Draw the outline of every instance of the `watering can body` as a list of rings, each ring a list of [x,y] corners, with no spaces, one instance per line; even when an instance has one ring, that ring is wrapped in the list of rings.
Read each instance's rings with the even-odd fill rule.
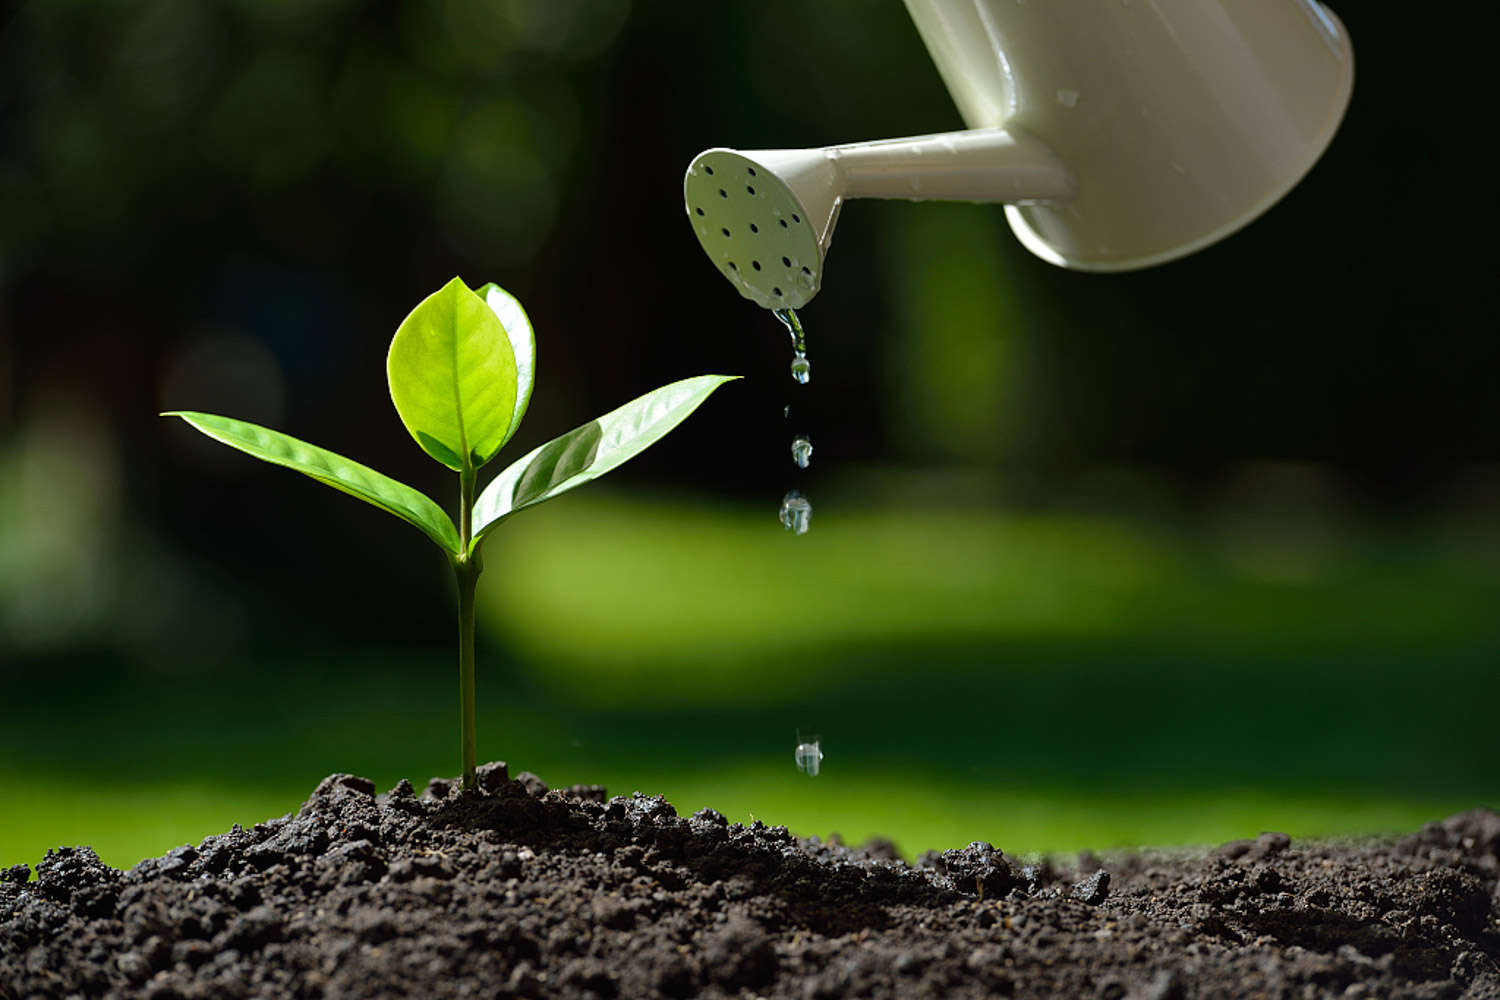
[[[1342,117],[1352,89],[1353,61],[1347,36],[1336,16],[1314,0],[905,0],[908,11],[969,129],[1002,128],[1037,139],[1065,165],[1077,186],[1073,198],[1007,206],[1009,223],[1024,244],[1044,259],[1077,270],[1117,270],[1144,267],[1186,255],[1238,229],[1278,200],[1307,172],[1329,143]]]

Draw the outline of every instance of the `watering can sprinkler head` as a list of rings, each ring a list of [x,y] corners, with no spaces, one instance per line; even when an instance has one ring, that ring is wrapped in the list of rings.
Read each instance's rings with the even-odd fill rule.
[[[855,197],[1029,202],[1044,198],[1067,199],[1076,185],[1065,166],[1046,148],[1017,131],[993,128],[813,149],[744,151],[719,148],[700,153],[689,166],[684,187],[688,215],[703,249],[741,293],[766,309],[799,308],[821,288],[823,265],[843,201]]]
[[[1352,89],[1352,51],[1341,23],[1315,0],[905,0],[910,15],[969,128],[944,134],[798,150],[707,150],[691,161],[684,184],[686,211],[705,253],[741,294],[765,308],[800,308],[818,292],[835,222],[845,199],[859,197],[1002,202],[1011,228],[1027,249],[1053,264],[1076,270],[1125,272],[1183,257],[1234,232],[1278,201],[1314,164],[1337,130]]]
[[[828,159],[817,150],[780,150],[746,153],[716,147],[699,154],[688,168],[684,189],[688,216],[704,250],[742,295],[768,309],[797,308],[809,301],[821,286],[824,257],[840,206],[836,173]]]

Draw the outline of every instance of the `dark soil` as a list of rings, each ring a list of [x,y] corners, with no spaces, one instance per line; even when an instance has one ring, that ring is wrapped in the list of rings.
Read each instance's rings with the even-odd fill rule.
[[[733,824],[709,809],[684,819],[661,797],[616,797],[595,786],[550,792],[531,774],[509,781],[502,763],[484,768],[485,792],[465,797],[437,779],[419,796],[405,780],[381,796],[367,779],[338,774],[325,779],[296,814],[209,838],[121,872],[103,865],[88,847],[54,849],[32,874],[24,865],[0,872],[0,998],[88,996],[239,997],[1007,997],[1500,997],[1500,900],[1496,899],[1500,814],[1480,809],[1435,822],[1403,840],[1298,845],[1273,832],[1202,855],[1131,854],[1102,863],[1087,852],[1069,866],[1019,865],[986,843],[924,857],[911,867],[878,842],[860,850],[793,838],[784,828]]]

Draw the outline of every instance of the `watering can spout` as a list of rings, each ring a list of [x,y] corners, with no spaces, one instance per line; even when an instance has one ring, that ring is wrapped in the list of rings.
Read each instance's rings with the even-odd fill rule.
[[[1025,247],[1051,263],[1076,270],[1121,271],[1151,266],[1189,254],[1234,232],[1274,204],[1311,168],[1335,133],[1352,89],[1352,53],[1341,23],[1316,0],[905,0],[907,9],[968,127],[950,133],[798,150],[706,150],[690,164],[684,186],[687,213],[705,253],[742,294],[766,308],[798,307],[821,288],[824,263],[841,206],[849,197],[1003,202],[1008,222]]]
[[[798,308],[810,301],[821,286],[823,265],[843,200],[850,198],[932,199],[1026,204],[1071,198],[1076,185],[1064,164],[1041,143],[1015,130],[991,128],[810,149],[740,151],[720,148],[701,152],[689,166],[684,186],[688,215],[705,250],[724,274],[748,298],[767,309]]]

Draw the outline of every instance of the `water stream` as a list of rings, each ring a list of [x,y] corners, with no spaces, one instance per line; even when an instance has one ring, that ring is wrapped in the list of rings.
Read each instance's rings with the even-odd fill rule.
[[[792,339],[794,350],[794,356],[790,368],[794,380],[800,384],[807,384],[810,380],[810,363],[806,356],[805,334],[795,310],[790,308],[772,310],[773,314],[783,323]]]
[[[795,311],[790,308],[773,310],[774,315],[786,328],[792,339],[794,355],[790,368],[793,379],[798,385],[807,385],[810,381],[810,363],[806,356],[805,332]],[[785,528],[797,535],[806,534],[810,523],[811,504],[798,490],[792,489],[784,495],[778,517]],[[806,433],[799,433],[792,439],[791,450],[793,461],[799,469],[806,469],[809,465],[813,450],[811,439]],[[788,404],[783,411],[783,416],[789,418],[792,408]]]

